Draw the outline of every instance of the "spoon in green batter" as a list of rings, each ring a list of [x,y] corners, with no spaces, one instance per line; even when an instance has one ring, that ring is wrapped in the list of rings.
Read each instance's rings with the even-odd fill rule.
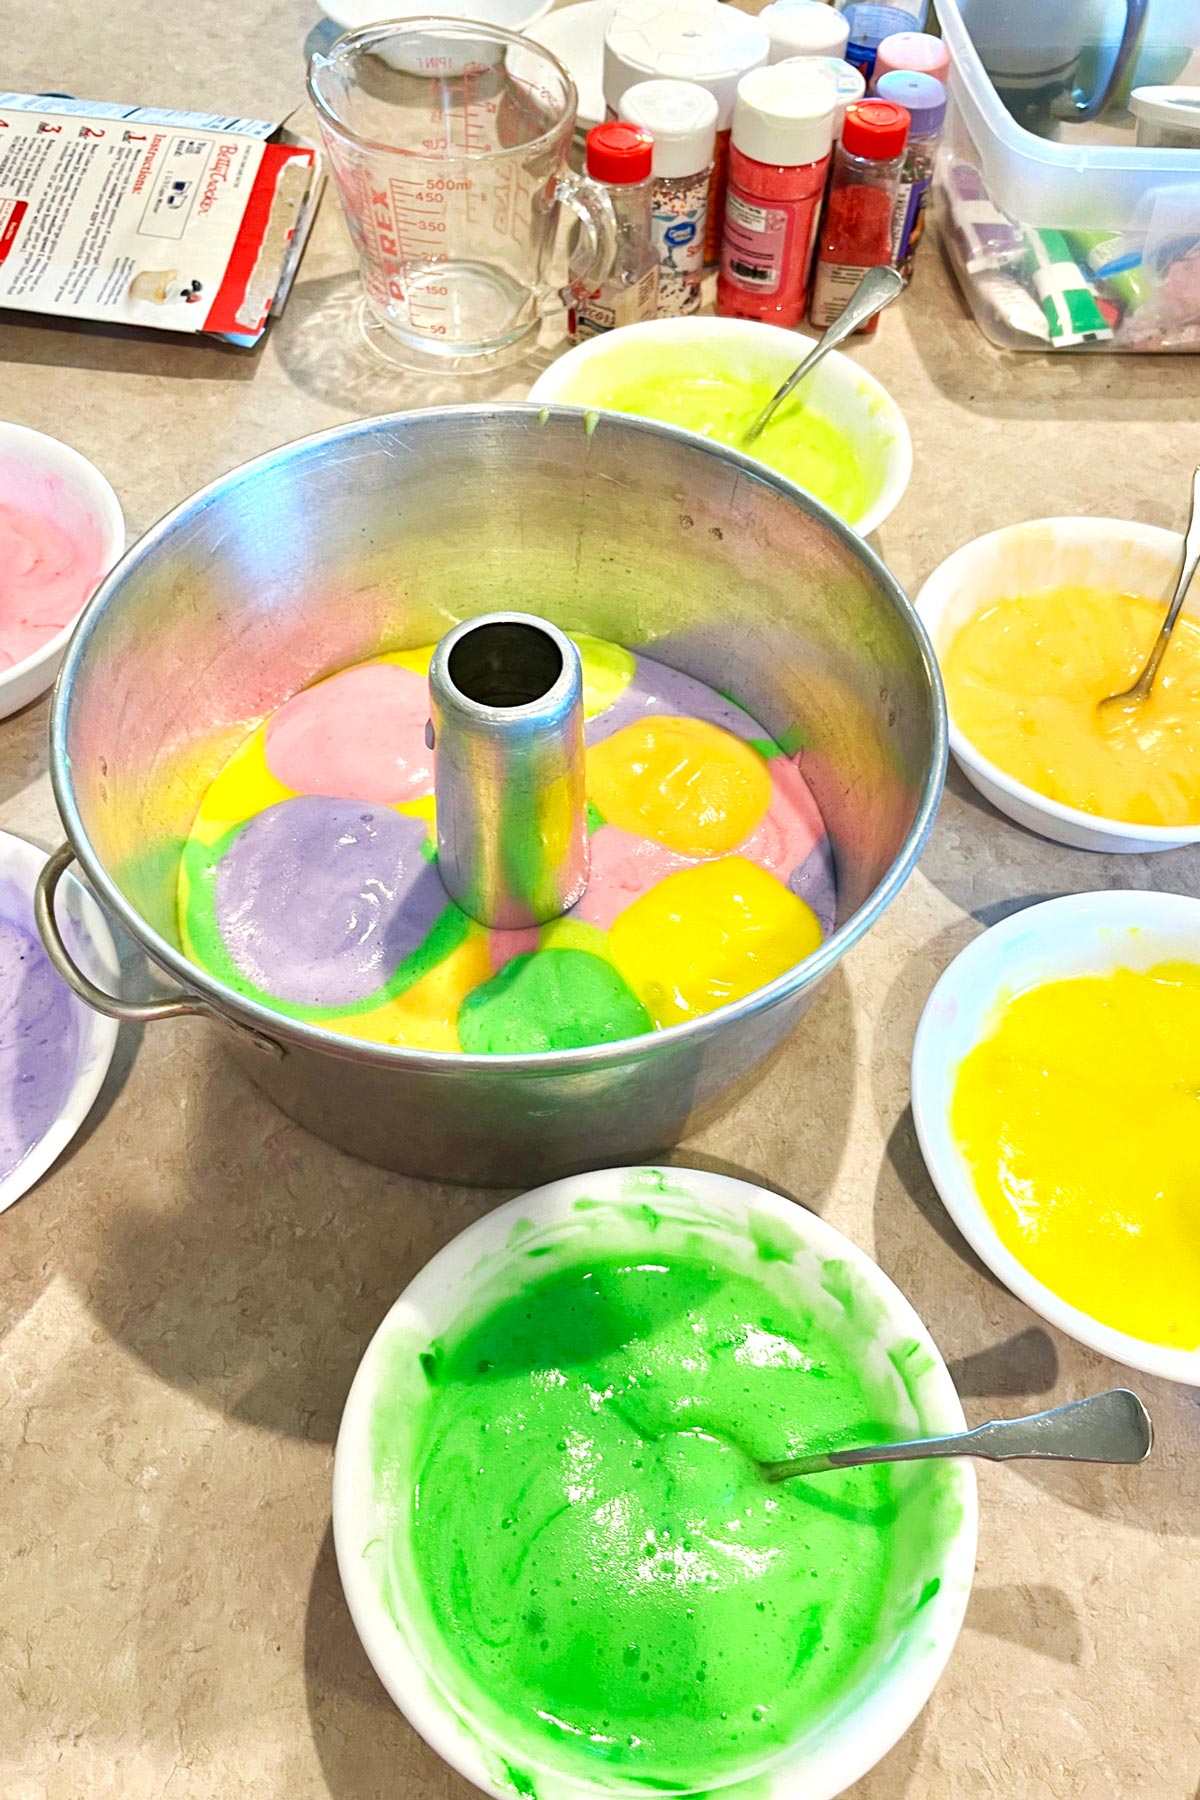
[[[893,300],[903,289],[903,280],[894,268],[881,266],[867,270],[839,317],[827,329],[805,357],[774,394],[743,436],[742,443],[747,446],[760,435],[777,409],[819,362],[834,348]]]
[[[1153,1438],[1151,1421],[1140,1399],[1129,1390],[1118,1389],[1022,1418],[988,1422],[966,1432],[905,1442],[835,1450],[788,1461],[760,1463],[760,1470],[767,1480],[774,1482],[868,1464],[936,1458],[972,1456],[995,1461],[1023,1458],[1121,1464],[1138,1464],[1148,1456]]]

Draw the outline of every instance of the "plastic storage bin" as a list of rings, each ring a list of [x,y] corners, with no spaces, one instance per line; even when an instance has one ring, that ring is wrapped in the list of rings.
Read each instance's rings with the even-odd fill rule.
[[[1200,351],[1200,149],[1136,147],[1125,103],[1116,98],[1095,125],[1069,122],[1061,125],[1062,137],[1036,135],[1015,119],[986,72],[956,0],[939,0],[939,19],[951,56],[948,117],[936,179],[943,243],[976,320],[989,341],[1008,350]],[[1200,39],[1200,0],[1192,0],[1195,36]],[[988,0],[998,12],[1014,0]],[[1142,44],[1155,19],[1153,0]]]

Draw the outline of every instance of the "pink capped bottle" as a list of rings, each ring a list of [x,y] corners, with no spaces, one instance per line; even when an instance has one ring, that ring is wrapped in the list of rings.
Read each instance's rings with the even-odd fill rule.
[[[794,326],[802,319],[807,304],[809,272],[830,159],[838,97],[835,83],[819,59],[804,59],[753,70],[740,81],[733,115],[729,180],[716,307],[718,314]]]

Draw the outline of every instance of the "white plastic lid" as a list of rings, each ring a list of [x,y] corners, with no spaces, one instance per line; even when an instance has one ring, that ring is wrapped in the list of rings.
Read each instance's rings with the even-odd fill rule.
[[[732,144],[751,160],[775,166],[796,166],[817,163],[831,152],[838,93],[833,78],[818,59],[799,58],[749,72],[739,83],[732,127]]]
[[[647,129],[653,137],[653,175],[662,178],[686,177],[708,169],[713,162],[718,118],[717,98],[697,83],[670,79],[659,79],[637,83],[626,90],[618,106],[619,118]]]
[[[615,113],[627,88],[652,78],[674,78],[699,83],[717,99],[719,131],[730,125],[740,77],[768,60],[770,41],[766,28],[755,18],[717,0],[620,0],[605,34],[604,85],[606,103]]]
[[[1195,131],[1200,139],[1200,86],[1173,85],[1169,86],[1144,86],[1133,89],[1130,99],[1130,109],[1136,118],[1150,123],[1187,131]]]
[[[842,58],[849,38],[849,27],[844,16],[824,0],[772,0],[757,17],[767,29],[771,42],[769,60],[773,63],[799,56]]]
[[[819,59],[800,57],[787,60],[809,62],[818,61],[820,66],[827,70],[834,82],[837,95],[834,123],[834,139],[839,139],[847,106],[865,96],[866,82],[860,70],[844,59],[831,57]]]

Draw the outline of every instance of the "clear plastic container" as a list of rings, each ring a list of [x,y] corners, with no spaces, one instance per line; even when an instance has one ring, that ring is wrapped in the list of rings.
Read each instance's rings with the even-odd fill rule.
[[[1107,56],[1108,74],[1088,84],[1079,70],[1079,37],[1074,38],[1076,63],[1050,69],[1052,45],[1046,46],[1038,103],[1045,115],[1024,111],[1039,133],[1018,122],[990,78],[963,19],[960,0],[939,0],[939,20],[951,54],[948,115],[936,179],[943,243],[977,323],[990,341],[1008,350],[1200,351],[1200,149],[1136,147],[1127,106],[1129,79],[1156,43],[1155,0],[1134,55],[1122,73],[1120,49]],[[989,60],[996,69],[994,42],[1007,21],[1024,60],[1024,94],[1032,96],[1038,50],[1028,28],[1029,0],[988,0]],[[1200,2],[1187,26],[1200,41]]]

